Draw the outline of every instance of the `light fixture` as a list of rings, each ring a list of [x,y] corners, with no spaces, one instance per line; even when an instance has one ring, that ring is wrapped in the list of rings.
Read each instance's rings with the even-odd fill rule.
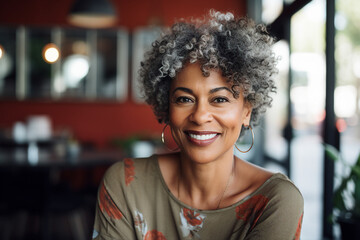
[[[46,62],[51,64],[56,62],[59,58],[60,57],[60,53],[59,49],[55,44],[51,43],[50,43],[46,45],[45,45],[42,52],[43,58]]]
[[[68,21],[72,24],[76,26],[90,28],[103,28],[113,26],[116,20],[116,14],[114,8],[109,0],[75,0],[69,12]]]

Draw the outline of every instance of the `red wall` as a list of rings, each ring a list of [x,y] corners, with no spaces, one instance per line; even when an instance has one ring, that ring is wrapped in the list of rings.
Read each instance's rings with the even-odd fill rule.
[[[111,138],[119,136],[127,136],[145,131],[160,135],[162,127],[157,122],[148,106],[136,104],[129,99],[124,103],[92,102],[80,101],[76,102],[56,101],[0,101],[0,129],[9,129],[15,121],[25,121],[29,115],[44,114],[49,116],[55,129],[65,127],[71,129],[77,139],[92,142],[101,147],[105,147]],[[222,11],[230,11],[240,15],[245,15],[245,0],[183,0],[179,1],[163,0],[112,0],[116,8],[119,17],[117,25],[131,30],[137,27],[146,25],[154,18],[160,18],[164,24],[169,25],[179,18],[199,17],[206,13],[211,8]],[[0,25],[16,25],[20,24],[50,26],[54,25],[67,26],[66,16],[73,0],[13,0],[0,3]]]
[[[159,133],[159,139],[162,128],[160,124],[158,124],[150,108],[145,104],[140,105],[129,101],[125,103],[77,102],[63,102],[29,101],[0,101],[0,128],[10,128],[15,121],[21,121],[26,122],[26,118],[31,115],[49,115],[54,129],[70,129],[76,138],[83,141],[89,141],[94,143],[99,147],[104,147],[110,139],[117,137],[122,137],[140,133],[144,134]]]
[[[138,26],[143,26],[148,24],[149,20],[155,17],[160,17],[166,25],[172,24],[175,19],[183,18],[187,18],[192,16],[199,17],[208,12],[208,9],[215,9],[221,11],[230,11],[240,15],[245,15],[245,0],[183,0],[179,1],[169,0],[110,0],[115,7],[118,14],[118,18],[117,25],[126,27],[132,29]],[[44,25],[67,25],[66,16],[72,4],[75,0],[13,0],[0,2],[0,24],[21,24]]]

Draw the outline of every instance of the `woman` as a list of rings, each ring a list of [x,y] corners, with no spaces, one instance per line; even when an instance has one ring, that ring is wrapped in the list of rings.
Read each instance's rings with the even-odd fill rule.
[[[94,239],[291,239],[299,239],[303,210],[303,199],[299,191],[288,178],[279,173],[275,174],[240,159],[234,156],[234,145],[242,132],[258,122],[259,116],[271,102],[270,93],[276,91],[272,78],[276,70],[276,59],[271,50],[273,39],[268,35],[264,26],[255,24],[247,19],[235,19],[233,15],[211,11],[208,18],[191,22],[181,22],[174,24],[170,30],[154,43],[141,67],[140,73],[146,102],[152,106],[159,121],[168,125],[179,150],[169,154],[157,155],[144,159],[127,159],[111,167],[106,174],[99,190],[98,207],[96,213]]]

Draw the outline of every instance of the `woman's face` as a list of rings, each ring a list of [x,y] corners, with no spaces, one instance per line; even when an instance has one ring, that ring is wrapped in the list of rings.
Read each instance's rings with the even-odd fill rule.
[[[220,159],[226,155],[233,156],[233,147],[239,136],[242,125],[249,125],[251,111],[251,107],[243,100],[242,93],[237,99],[233,95],[231,82],[229,84],[217,69],[210,72],[210,76],[204,77],[200,69],[200,64],[195,64],[188,64],[177,76],[173,81],[170,88],[170,124],[174,139],[185,156],[194,161],[201,163],[209,162]]]

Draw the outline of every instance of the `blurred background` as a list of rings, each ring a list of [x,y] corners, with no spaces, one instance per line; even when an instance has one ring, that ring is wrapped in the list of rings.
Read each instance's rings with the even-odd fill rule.
[[[359,1],[353,0],[215,0],[181,1],[159,0],[62,0],[14,0],[0,2],[0,210],[0,239],[87,239],[91,237],[97,188],[104,173],[111,164],[126,157],[140,157],[166,151],[160,140],[162,125],[158,124],[149,107],[143,103],[137,82],[137,72],[144,53],[163,28],[182,18],[201,17],[211,9],[232,12],[236,15],[252,17],[256,22],[267,24],[270,33],[278,39],[273,49],[279,57],[278,93],[274,97],[273,105],[255,131],[255,146],[252,151],[239,156],[269,169],[287,174],[299,188],[306,200],[301,239],[340,239],[341,233],[338,222],[333,220],[333,189],[339,185],[339,175],[348,173],[346,166],[356,163],[360,150],[360,36]],[[345,165],[331,160],[325,153],[324,144],[329,144],[339,150]],[[350,207],[358,205],[349,197],[345,200]],[[245,136],[240,145],[251,141]],[[353,192],[357,185],[352,185]]]

